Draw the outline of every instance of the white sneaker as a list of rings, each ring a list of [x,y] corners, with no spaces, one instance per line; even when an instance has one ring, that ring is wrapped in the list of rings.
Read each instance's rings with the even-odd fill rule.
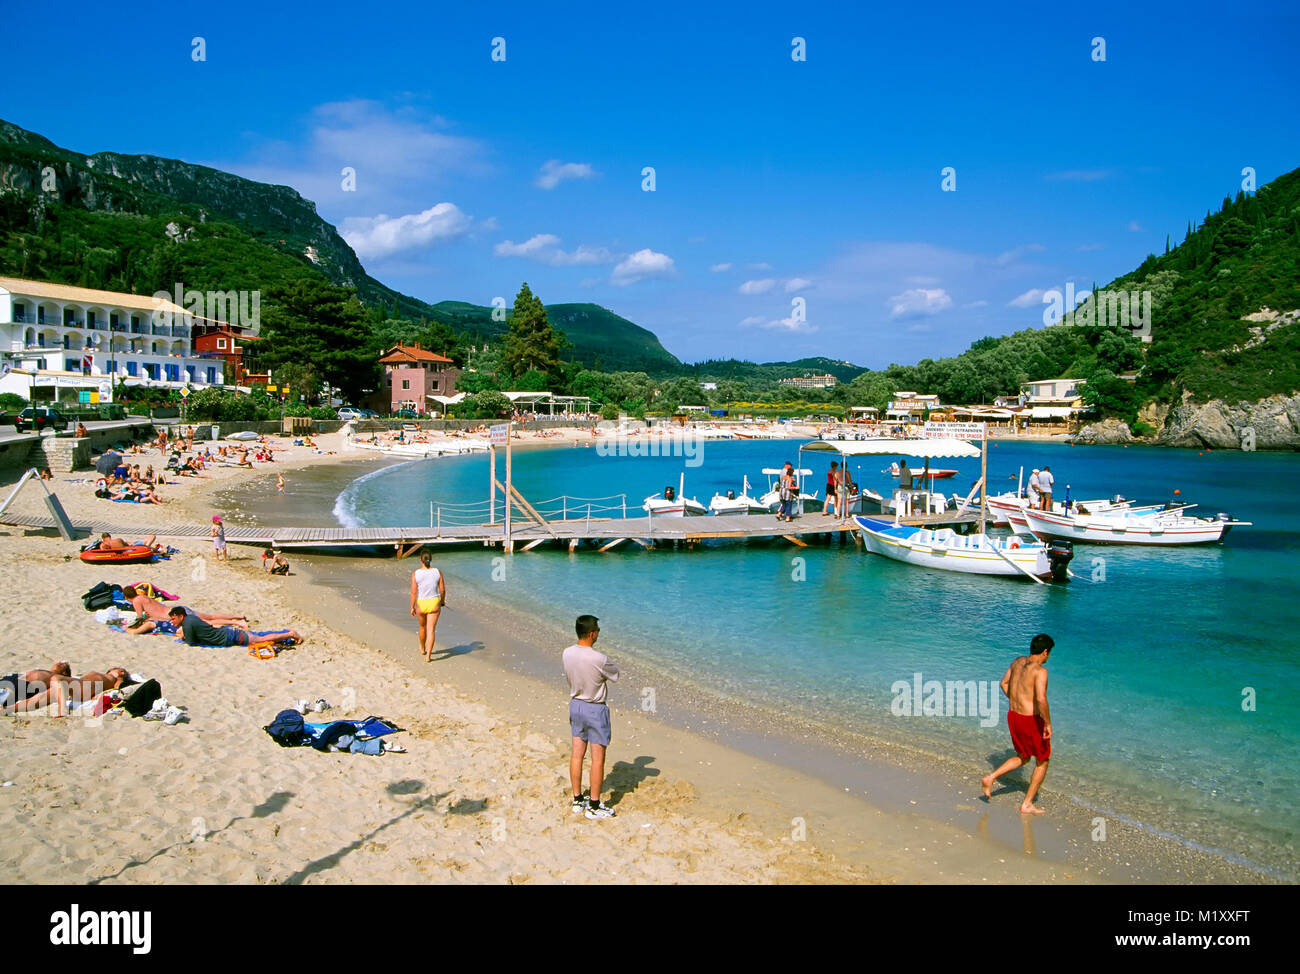
[[[589,801],[587,809],[584,816],[589,819],[605,819],[615,817],[615,812],[613,808],[601,802],[592,803]]]
[[[166,711],[162,722],[168,725],[175,725],[182,719],[184,715],[182,710],[175,706],[169,706]]]

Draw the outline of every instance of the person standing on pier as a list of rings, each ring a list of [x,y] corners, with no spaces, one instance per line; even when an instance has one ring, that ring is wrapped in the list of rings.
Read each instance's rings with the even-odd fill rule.
[[[832,461],[827,477],[825,502],[823,508],[823,515],[830,513],[835,516],[839,517],[839,488],[840,482],[839,465],[837,461]]]
[[[431,554],[424,550],[419,557],[422,567],[415,570],[411,578],[411,616],[417,618],[419,623],[418,636],[421,651],[426,662],[431,662],[437,625],[441,609],[445,604],[445,580],[440,571],[431,566]]]
[[[1042,510],[1049,512],[1052,510],[1052,490],[1054,482],[1054,478],[1050,471],[1050,466],[1045,466],[1038,476],[1039,491],[1041,496]]]

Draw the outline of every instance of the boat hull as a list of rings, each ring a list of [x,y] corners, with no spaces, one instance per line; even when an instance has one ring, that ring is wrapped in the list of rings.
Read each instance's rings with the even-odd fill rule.
[[[1101,516],[1065,516],[1027,510],[1024,514],[1030,531],[1043,540],[1067,540],[1080,543],[1167,546],[1209,544],[1221,541],[1230,526],[1221,521],[1190,518],[1161,519],[1157,517],[1141,518],[1108,518]]]
[[[942,533],[908,528],[895,528],[890,522],[861,517],[855,518],[866,547],[871,552],[893,560],[931,569],[972,574],[1024,578],[1027,573],[1044,580],[1052,578],[1051,566],[1045,545],[1008,542],[1008,547],[999,554],[986,546],[988,542],[979,535],[961,539],[965,544],[943,544]]]

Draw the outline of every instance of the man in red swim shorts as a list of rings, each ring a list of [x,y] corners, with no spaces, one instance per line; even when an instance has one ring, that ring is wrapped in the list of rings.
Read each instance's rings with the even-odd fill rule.
[[[1054,642],[1048,634],[1038,634],[1031,640],[1030,654],[1013,660],[1001,681],[1001,690],[1009,698],[1008,725],[1016,756],[1007,760],[993,773],[982,778],[982,791],[986,800],[990,799],[992,786],[999,777],[1024,765],[1032,756],[1036,763],[1027,792],[1020,808],[1021,814],[1040,814],[1044,811],[1032,804],[1045,778],[1051,753],[1052,726],[1046,693],[1048,678],[1046,667]]]

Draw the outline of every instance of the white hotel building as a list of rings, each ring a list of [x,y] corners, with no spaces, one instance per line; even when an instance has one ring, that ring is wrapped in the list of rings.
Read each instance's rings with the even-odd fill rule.
[[[90,390],[98,401],[109,401],[117,381],[166,388],[221,386],[224,379],[222,358],[192,352],[190,318],[182,307],[153,297],[105,291],[0,276],[0,364],[5,374],[0,379],[0,392],[13,392],[29,399],[32,386]],[[172,325],[154,324],[153,312],[171,312]]]

